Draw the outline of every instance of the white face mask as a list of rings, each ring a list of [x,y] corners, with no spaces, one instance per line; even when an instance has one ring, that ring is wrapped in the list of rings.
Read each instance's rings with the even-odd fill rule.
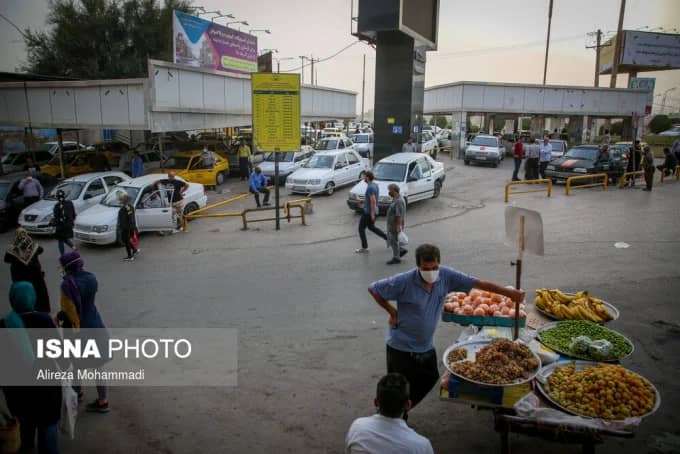
[[[424,281],[428,283],[432,284],[437,281],[439,273],[439,270],[433,270],[427,271],[419,270],[420,274]]]

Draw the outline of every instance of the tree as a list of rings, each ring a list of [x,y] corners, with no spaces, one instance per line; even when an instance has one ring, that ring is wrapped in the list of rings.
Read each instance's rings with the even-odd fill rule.
[[[649,128],[653,134],[657,134],[666,130],[670,129],[672,126],[672,120],[666,115],[661,114],[659,115],[655,115],[652,119],[649,124]]]
[[[530,118],[522,118],[521,125],[521,130],[527,131],[531,130],[531,124],[532,122]]]
[[[28,52],[28,60],[22,69],[35,73],[85,79],[124,78],[145,77],[147,72],[147,58],[151,58],[172,61],[172,32],[173,10],[187,11],[191,0],[167,0],[163,2],[152,0],[50,0],[46,31],[26,29],[25,42]]]

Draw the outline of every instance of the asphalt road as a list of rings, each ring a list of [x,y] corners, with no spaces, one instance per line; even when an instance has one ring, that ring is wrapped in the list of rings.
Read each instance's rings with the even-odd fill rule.
[[[388,317],[365,292],[369,282],[415,266],[412,251],[401,266],[385,266],[390,255],[383,242],[369,232],[370,255],[356,255],[358,217],[346,208],[347,187],[330,197],[316,197],[308,226],[284,222],[277,233],[271,223],[255,224],[249,231],[241,232],[239,219],[203,219],[190,223],[190,232],[166,237],[142,235],[139,261],[123,263],[124,249],[82,247],[87,269],[96,273],[99,280],[98,306],[107,325],[115,327],[222,327],[239,329],[239,386],[232,388],[118,388],[110,390],[111,413],[79,415],[76,441],[62,440],[63,452],[139,453],[342,452],[345,433],[354,418],[371,414],[375,385],[385,371],[384,332]],[[583,189],[568,197],[559,185],[551,199],[537,193],[512,197],[511,203],[541,211],[544,223],[545,257],[526,256],[523,286],[531,297],[535,288],[587,289],[621,309],[621,318],[610,325],[635,341],[635,352],[622,364],[647,376],[658,388],[663,399],[659,412],[645,420],[633,440],[607,439],[597,452],[671,453],[680,451],[678,363],[680,308],[675,304],[680,293],[679,182],[672,181],[648,193],[635,189]],[[442,157],[449,170],[441,197],[409,206],[406,220],[412,247],[428,241],[442,248],[443,263],[479,277],[505,284],[513,284],[515,251],[504,244],[503,184],[511,175],[511,162],[506,162],[498,169],[470,166]],[[440,401],[435,390],[411,413],[409,423],[431,440],[436,452],[494,452],[500,448],[490,413]],[[554,444],[519,435],[510,436],[515,452],[580,452],[577,446]],[[55,306],[59,281],[55,240],[40,240],[47,250],[42,259]],[[440,323],[434,342],[440,353],[455,340],[462,328]],[[222,193],[210,195],[215,200],[242,192],[246,185],[230,179]],[[0,290],[6,295],[10,272],[5,266]],[[255,205],[250,198],[236,203],[235,208]],[[613,247],[616,241],[629,243],[627,250]],[[4,234],[0,240],[8,244],[12,235]],[[87,399],[94,398],[94,390],[88,390]]]

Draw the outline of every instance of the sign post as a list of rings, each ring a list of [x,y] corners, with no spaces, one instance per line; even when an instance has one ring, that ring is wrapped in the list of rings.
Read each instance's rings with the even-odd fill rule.
[[[264,151],[270,151],[275,153],[275,174],[274,178],[275,190],[276,230],[280,229],[279,169],[279,153],[300,151],[300,74],[264,73],[252,73],[251,78],[253,131],[253,142],[254,146]]]

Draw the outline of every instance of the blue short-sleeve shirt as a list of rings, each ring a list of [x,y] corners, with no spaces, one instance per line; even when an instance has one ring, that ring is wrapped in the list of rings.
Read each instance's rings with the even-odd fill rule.
[[[379,187],[374,183],[372,182],[367,184],[364,201],[364,214],[369,214],[370,216],[371,210],[370,197],[371,195],[375,196],[376,204],[379,198]]]
[[[454,291],[469,292],[476,284],[478,279],[458,271],[450,267],[440,266],[439,276],[430,293],[426,288],[417,268],[370,284],[369,288],[386,300],[396,301],[398,314],[397,321],[397,328],[388,327],[386,342],[390,347],[401,351],[419,353],[427,352],[433,348],[433,336],[442,312],[446,294]]]

